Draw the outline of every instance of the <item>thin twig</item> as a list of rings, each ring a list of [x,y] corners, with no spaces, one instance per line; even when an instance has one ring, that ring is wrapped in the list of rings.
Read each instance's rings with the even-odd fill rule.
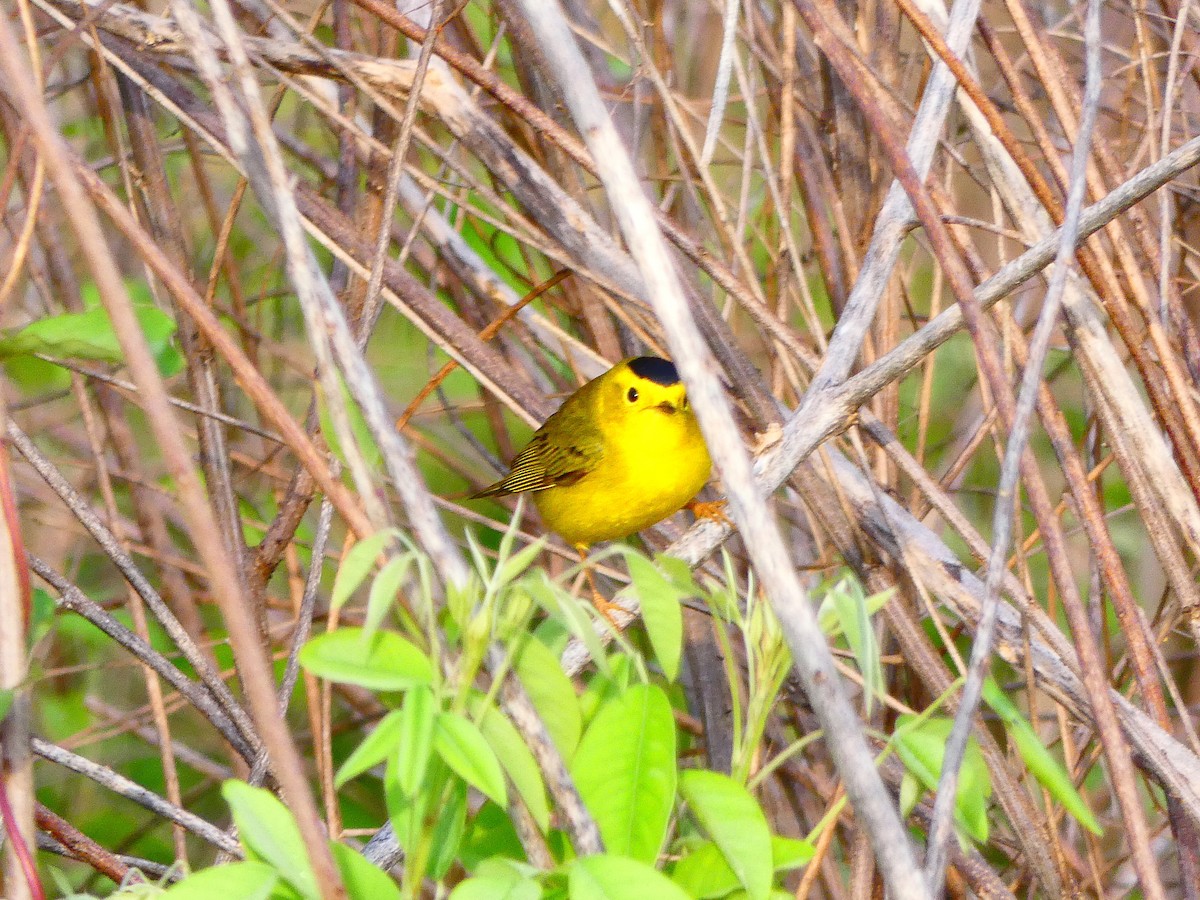
[[[1086,186],[1086,168],[1099,104],[1101,77],[1099,61],[1100,47],[1099,0],[1089,0],[1086,31],[1087,53],[1087,77],[1083,118],[1074,144],[1066,212],[1051,278],[1030,346],[1004,457],[992,521],[993,543],[989,558],[984,597],[955,723],[946,744],[929,836],[926,875],[935,892],[940,896],[957,793],[959,771],[990,663],[1001,584],[1011,540],[1017,484],[1022,460],[1029,438],[1045,361],[1071,265]],[[1090,640],[1086,634],[1078,634],[1079,641]]]

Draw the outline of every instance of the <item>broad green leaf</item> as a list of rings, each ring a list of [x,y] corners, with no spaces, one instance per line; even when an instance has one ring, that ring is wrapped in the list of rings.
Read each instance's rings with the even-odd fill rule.
[[[48,592],[41,588],[34,588],[31,597],[31,615],[27,638],[29,647],[36,645],[49,631],[53,627],[56,610],[56,604],[54,599]]]
[[[382,718],[376,726],[342,764],[335,776],[335,788],[339,789],[350,780],[383,761],[397,748],[401,733],[401,711],[392,711]]]
[[[433,668],[428,658],[414,645],[392,632],[380,631],[365,641],[363,629],[346,627],[315,637],[300,652],[300,663],[314,675],[336,682],[355,684],[373,690],[405,690],[417,685],[429,685],[433,679]]]
[[[921,722],[918,716],[902,715],[897,718],[896,743],[897,752],[907,769],[919,779],[927,789],[936,789],[940,777],[946,742],[953,727],[953,720],[945,717],[930,717]],[[972,737],[968,743],[959,775],[957,795],[955,799],[955,820],[963,830],[979,843],[986,843],[988,835],[987,802],[993,791],[984,755]]]
[[[368,596],[366,614],[363,625],[365,635],[372,635],[379,627],[395,601],[413,563],[413,555],[406,552],[393,557],[385,564],[373,581]]]
[[[66,368],[34,356],[22,356],[18,355],[2,361],[3,371],[8,380],[29,394],[40,393],[49,394],[69,390],[71,383],[71,372]],[[64,892],[64,896],[70,896],[69,884]]]
[[[1065,808],[1078,822],[1098,837],[1103,834],[1103,828],[1075,787],[1073,780],[1067,771],[1042,743],[1030,725],[1026,721],[1011,727],[1008,733],[1028,769],[1053,798]]]
[[[170,900],[211,900],[215,897],[236,898],[240,900],[268,900],[280,877],[272,866],[256,861],[243,861],[203,869],[169,888],[162,896]]]
[[[580,794],[599,827],[606,848],[614,854],[652,863],[656,859],[664,840],[676,793],[676,732],[671,708],[665,693],[655,685],[637,685],[603,705],[591,723],[569,766]]]
[[[632,583],[640,601],[643,621],[656,657],[668,681],[674,681],[678,674],[682,648],[683,619],[680,602],[684,595],[648,559],[634,552],[627,552],[626,559]]]
[[[385,796],[389,818],[400,846],[409,854],[416,853],[419,847],[426,846],[429,852],[422,875],[436,879],[442,877],[458,855],[465,828],[467,802],[467,786],[440,758],[431,758],[424,781],[414,795],[407,795],[399,787],[393,760],[389,760],[384,780]]]
[[[921,797],[923,790],[921,782],[912,772],[906,769],[901,782],[899,797],[899,807],[902,818],[907,818],[915,808]]]
[[[438,798],[437,821],[433,823],[430,858],[426,866],[425,876],[438,882],[450,869],[458,857],[458,848],[462,843],[462,837],[467,828],[467,785],[457,778],[450,781],[449,792]]]
[[[515,867],[492,865],[478,875],[459,883],[450,895],[450,900],[541,900],[542,890],[538,883]]]
[[[6,717],[14,699],[14,691],[11,689],[0,689],[0,722]]]
[[[1011,702],[991,677],[984,682],[983,697],[988,704],[1006,724],[1008,737],[1012,740],[1027,768],[1056,801],[1093,834],[1100,836],[1103,832],[1102,827],[1075,787],[1074,782],[1069,773],[1053,754],[1045,747],[1028,721]]]
[[[579,698],[579,704],[585,728],[589,725],[602,708],[625,693],[634,677],[631,657],[624,653],[615,653],[610,663],[606,662],[606,667],[597,671],[587,683]]]
[[[697,584],[694,573],[690,565],[682,559],[664,554],[660,554],[655,557],[656,564],[672,583],[682,597],[700,597],[704,595],[703,589]]]
[[[540,900],[543,891],[537,882],[529,879],[510,881],[494,877],[475,877],[459,883],[450,895],[450,900]]]
[[[514,858],[497,857],[490,859],[485,859],[477,866],[476,875],[511,880],[538,876],[540,872],[538,868],[526,862],[520,861]]]
[[[484,804],[471,820],[459,854],[460,860],[467,873],[485,875],[484,868],[496,857],[506,857],[511,860],[524,857],[525,852],[506,809],[501,808],[489,801]]]
[[[602,854],[581,858],[571,866],[568,879],[570,900],[691,900],[681,888],[651,866],[636,860],[612,854]]]
[[[496,755],[476,725],[462,715],[451,712],[443,712],[438,716],[434,736],[434,748],[445,763],[469,784],[475,787],[502,807],[507,807],[507,792],[502,770]]]
[[[40,354],[59,358],[120,364],[124,362],[124,353],[104,307],[97,306],[82,313],[71,313],[40,318],[21,328],[7,331],[0,335],[0,359],[8,360],[16,357]],[[168,377],[179,371],[180,357],[171,345],[176,323],[167,314],[152,305],[135,304],[134,312],[160,373]]]
[[[227,780],[222,786],[222,794],[231,809],[241,842],[257,857],[272,865],[283,878],[291,884],[305,897],[321,898],[300,832],[291,814],[280,800],[266,789],[256,788],[238,780]]]
[[[772,835],[772,863],[775,871],[785,871],[801,867],[811,861],[816,852],[815,846],[808,840],[788,838]]]
[[[460,779],[453,779],[450,785],[448,797],[443,797],[438,809],[432,836],[432,852],[428,863],[427,876],[435,880],[441,880],[457,858],[466,827],[467,799],[467,787]]]
[[[350,900],[400,900],[401,894],[397,885],[388,875],[351,848],[340,843],[330,841],[330,847]]]
[[[716,844],[710,841],[704,841],[689,852],[676,864],[671,878],[692,896],[702,900],[725,897],[741,886],[740,882]],[[771,842],[773,868],[775,872],[783,872],[802,867],[812,860],[816,850],[809,841],[773,836]]]
[[[716,844],[710,841],[705,841],[682,857],[676,864],[670,876],[689,896],[701,900],[724,897],[739,887],[741,883]]]
[[[481,731],[496,754],[505,772],[543,834],[549,830],[550,811],[543,779],[536,761],[515,727],[500,711],[491,706],[485,707],[481,699],[471,706]]]
[[[386,528],[359,541],[345,554],[339,565],[330,600],[331,609],[335,610],[340,609],[359,587],[370,573],[383,550],[398,535],[395,528]]]
[[[836,603],[833,590],[829,590],[818,607],[818,624],[822,631],[830,638],[840,635],[842,629],[838,614],[835,607]],[[868,616],[872,616],[882,608],[891,598],[894,594],[894,589],[889,588],[881,592],[867,597],[865,601],[865,609]]]
[[[438,710],[437,703],[432,691],[424,686],[416,686],[407,693],[400,711],[398,740],[396,746],[396,776],[401,790],[408,796],[414,795],[420,787],[427,770],[433,747],[434,734]]]
[[[521,550],[515,555],[505,560],[497,576],[497,582],[502,585],[509,584],[517,579],[533,562],[546,546],[548,539],[543,536]]]
[[[439,760],[432,760],[425,787],[410,796],[400,788],[397,773],[396,756],[388,758],[385,770],[384,784],[386,808],[399,845],[408,853],[416,846],[423,829],[431,791],[430,784],[439,782],[438,778],[432,777],[435,772],[449,778],[449,772]]]
[[[557,656],[534,636],[525,641],[515,662],[516,673],[564,760],[569,762],[578,744],[582,729],[582,718],[579,701],[572,683],[563,672]]]
[[[513,548],[520,532],[520,521],[524,514],[527,502],[527,495],[518,493],[516,506],[507,526],[502,533],[497,550],[496,563],[498,569],[511,557]],[[481,575],[486,577],[488,569],[485,562],[478,570]],[[474,546],[474,536],[468,531],[468,540]],[[481,556],[477,562],[484,562]]]
[[[879,648],[866,598],[859,582],[852,578],[843,578],[829,590],[826,601],[831,602],[840,629],[844,634],[866,686],[865,707],[869,714],[877,697],[881,696],[884,690],[882,666]]]
[[[773,867],[771,836],[769,826],[758,802],[743,786],[723,774],[701,770],[688,770],[680,775],[680,793],[704,831],[712,838],[742,885],[754,900],[765,899],[771,890]]]
[[[573,597],[564,589],[552,582],[542,569],[534,569],[522,582],[522,586],[537,603],[564,626],[571,635],[582,642],[601,674],[607,675],[609,671],[609,660],[592,621],[584,609],[581,601]]]

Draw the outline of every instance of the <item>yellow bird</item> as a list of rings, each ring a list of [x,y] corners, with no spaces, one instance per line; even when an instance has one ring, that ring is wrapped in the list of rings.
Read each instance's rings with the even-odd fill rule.
[[[589,544],[623,538],[658,522],[687,506],[700,515],[721,519],[720,504],[695,504],[692,500],[709,479],[713,465],[674,363],[661,358],[646,356],[626,359],[575,391],[537,431],[515,459],[507,476],[473,497],[503,496],[529,491],[546,525],[576,548],[583,558]],[[592,586],[596,604],[607,617],[610,605]]]

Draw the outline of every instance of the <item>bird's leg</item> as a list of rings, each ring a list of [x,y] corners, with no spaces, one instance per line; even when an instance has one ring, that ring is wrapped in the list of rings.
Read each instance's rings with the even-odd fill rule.
[[[728,517],[725,512],[727,501],[723,500],[711,501],[699,501],[694,499],[686,504],[684,508],[692,512],[697,519],[708,519],[717,523],[733,528],[734,524]]]
[[[574,546],[580,557],[583,568],[582,570],[591,591],[593,604],[597,611],[616,629],[620,631],[620,627],[614,616],[614,611],[621,608],[611,602],[602,595],[596,584],[593,570],[588,561],[588,546],[582,543]]]

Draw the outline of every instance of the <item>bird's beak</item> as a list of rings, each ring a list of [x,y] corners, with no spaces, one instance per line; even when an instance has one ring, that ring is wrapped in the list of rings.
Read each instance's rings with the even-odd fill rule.
[[[674,415],[678,411],[676,406],[671,401],[664,401],[655,407],[656,408],[670,415]]]

